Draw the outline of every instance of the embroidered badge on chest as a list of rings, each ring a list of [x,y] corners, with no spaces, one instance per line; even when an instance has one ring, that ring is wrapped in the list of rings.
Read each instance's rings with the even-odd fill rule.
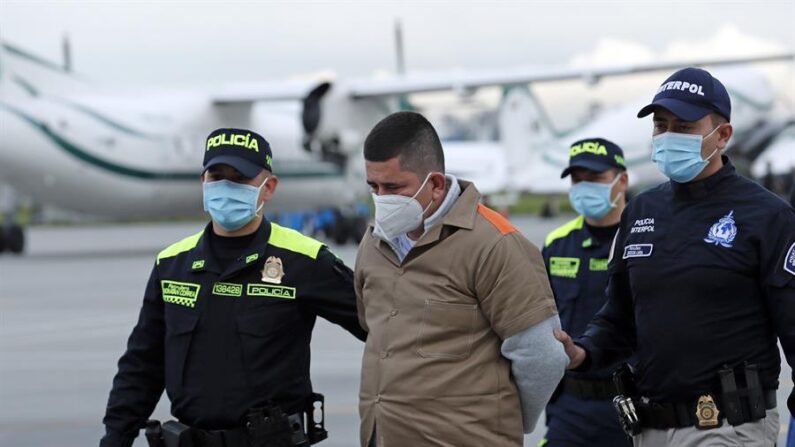
[[[785,254],[784,270],[795,276],[795,242],[790,247],[786,255]]]
[[[261,281],[276,284],[281,284],[282,277],[284,276],[283,264],[280,258],[273,256],[267,257],[267,259],[261,272],[262,274]]]
[[[730,213],[723,217],[717,222],[711,226],[708,234],[704,241],[711,244],[720,245],[727,248],[731,248],[734,240],[737,234],[737,229],[733,215],[733,209]]]

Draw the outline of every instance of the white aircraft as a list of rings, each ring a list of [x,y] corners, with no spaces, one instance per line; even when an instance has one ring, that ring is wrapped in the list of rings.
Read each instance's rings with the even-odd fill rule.
[[[651,119],[638,119],[636,115],[638,110],[651,101],[651,96],[628,102],[599,114],[584,125],[564,134],[556,133],[543,112],[538,110],[538,103],[527,89],[518,89],[509,93],[500,112],[500,127],[501,141],[511,161],[507,189],[540,193],[563,193],[568,191],[569,181],[553,174],[561,172],[568,162],[568,149],[573,142],[590,137],[601,137],[616,142],[624,151],[633,189],[641,190],[665,180],[651,160]],[[792,120],[792,113],[777,102],[773,88],[763,74],[746,66],[712,69],[713,74],[724,83],[732,99],[732,122],[734,135],[727,150],[742,162],[755,159],[766,160],[774,148],[770,140],[782,133],[782,141],[788,141],[782,127]],[[787,172],[795,167],[794,158],[777,156],[776,169]],[[506,113],[508,109],[528,108],[524,116],[538,117],[523,123],[510,123],[515,119],[521,119],[519,114]],[[752,172],[756,176],[760,176],[757,169]]]
[[[360,150],[365,135],[379,119],[400,108],[401,99],[407,94],[446,90],[464,92],[486,86],[514,87],[537,82],[578,78],[589,79],[676,68],[686,64],[661,64],[593,70],[513,70],[485,73],[339,81],[287,81],[227,85],[214,90],[184,90],[119,92],[102,87],[70,72],[68,61],[61,67],[9,44],[0,44],[0,180],[37,201],[72,210],[118,218],[168,217],[201,214],[201,191],[198,184],[204,136],[217,127],[248,127],[254,125],[271,141],[274,151],[274,172],[284,181],[269,210],[320,207],[347,207],[366,192]],[[451,172],[474,181],[485,194],[522,187],[518,177],[535,175],[518,170],[555,160],[539,149],[554,141],[539,122],[543,117],[543,111],[528,92],[522,95],[516,94],[502,105],[501,133],[504,139],[499,143],[447,144],[446,155]],[[23,229],[7,220],[4,240],[10,251],[22,251]],[[252,121],[257,104],[267,104],[262,123]],[[343,223],[345,228],[361,228],[363,218]],[[300,101],[300,108],[279,109],[291,101]],[[554,178],[558,177],[559,166],[553,166]],[[757,59],[779,60],[781,55]],[[552,177],[548,171],[539,176]]]

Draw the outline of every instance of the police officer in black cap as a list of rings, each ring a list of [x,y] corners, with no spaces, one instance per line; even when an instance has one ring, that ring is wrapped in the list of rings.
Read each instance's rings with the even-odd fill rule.
[[[563,330],[575,337],[582,335],[587,325],[606,300],[608,254],[626,203],[628,180],[623,152],[617,144],[602,138],[587,138],[573,143],[569,152],[569,165],[562,171],[561,178],[570,176],[572,185],[569,194],[571,205],[578,212],[578,217],[554,230],[547,236],[542,252],[554,294]],[[611,400],[618,394],[610,377],[618,366],[617,362],[599,370],[584,372],[567,372],[546,409],[548,430],[544,438],[547,446],[617,447],[630,445],[620,426]]]
[[[367,336],[358,323],[351,271],[320,242],[262,218],[262,209],[275,193],[279,179],[273,174],[271,150],[267,141],[252,131],[237,129],[218,129],[207,138],[202,179],[204,206],[212,220],[203,230],[172,245],[159,253],[148,283],[138,321],[118,365],[104,420],[106,432],[99,445],[110,447],[131,446],[140,429],[147,425],[147,439],[151,446],[216,446],[220,447],[308,445],[322,440],[326,434],[321,422],[315,420],[313,406],[319,406],[320,396],[313,393],[309,373],[311,331],[318,315],[341,326],[361,340]],[[171,412],[178,421],[147,421],[165,388],[172,405]]]
[[[654,114],[653,160],[670,181],[636,196],[623,213],[609,263],[608,300],[576,343],[564,333],[557,333],[571,359],[570,369],[585,370],[602,367],[634,350],[638,368],[617,375],[621,396],[615,401],[626,429],[633,434],[636,447],[724,445],[771,446],[776,442],[779,427],[776,398],[780,365],[777,337],[791,366],[795,363],[795,211],[786,202],[736,172],[730,160],[721,154],[732,136],[729,95],[723,85],[704,70],[689,68],[676,72],[661,85],[652,103],[640,110],[639,117]],[[788,401],[790,411],[795,410],[792,394]]]

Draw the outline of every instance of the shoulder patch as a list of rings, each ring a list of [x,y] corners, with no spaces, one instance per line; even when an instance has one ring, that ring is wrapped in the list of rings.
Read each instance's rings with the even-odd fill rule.
[[[494,226],[503,236],[512,233],[517,232],[517,229],[511,224],[509,220],[497,212],[489,208],[482,204],[478,204],[477,212]]]
[[[297,231],[283,227],[275,223],[271,223],[271,232],[268,243],[276,247],[302,254],[312,259],[316,259],[320,250],[324,246],[321,242],[304,235]]]
[[[784,270],[794,275],[795,275],[795,242],[790,247],[788,251],[785,256],[785,261],[783,266]]]
[[[204,231],[203,229],[202,231],[176,242],[160,252],[157,256],[156,264],[159,264],[162,259],[176,256],[181,253],[188,251],[196,247]]]
[[[578,216],[578,217],[568,222],[554,230],[548,234],[545,240],[545,248],[552,244],[555,240],[563,238],[567,236],[574,231],[582,229],[584,224],[584,216]]]

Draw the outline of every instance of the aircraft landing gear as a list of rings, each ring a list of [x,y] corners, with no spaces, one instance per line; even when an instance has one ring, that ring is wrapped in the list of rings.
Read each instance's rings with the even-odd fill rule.
[[[25,244],[24,232],[21,226],[17,224],[13,224],[0,227],[0,253],[7,251],[14,254],[20,254],[23,252]]]
[[[334,222],[331,231],[331,239],[337,244],[342,245],[350,240],[353,244],[358,244],[366,232],[369,220],[367,215],[355,214],[348,214],[337,210]]]

